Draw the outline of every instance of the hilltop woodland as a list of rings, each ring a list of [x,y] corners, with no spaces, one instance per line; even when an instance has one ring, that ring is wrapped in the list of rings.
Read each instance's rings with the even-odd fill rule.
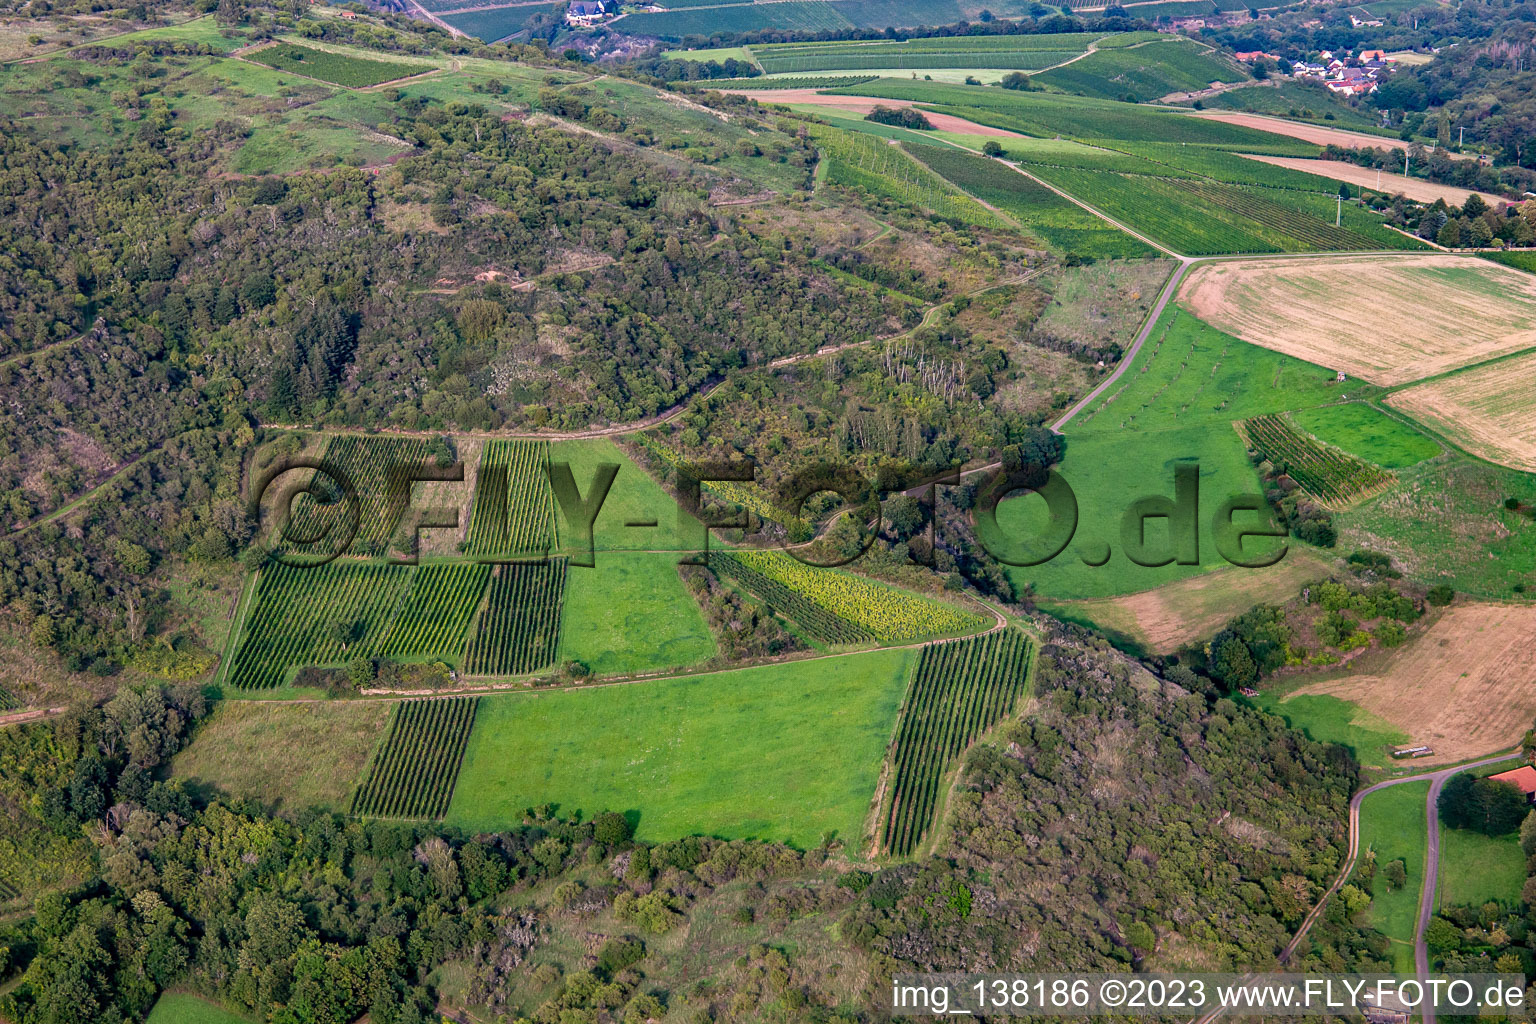
[[[81,708],[56,721],[6,730],[1,778],[16,780],[21,764],[41,795],[5,823],[9,840],[22,831],[63,844],[57,877],[76,884],[38,900],[35,916],[8,929],[6,968],[20,977],[0,1000],[0,1012],[19,1024],[139,1020],[164,987],[187,987],[256,1019],[297,1023],[368,1019],[383,1024],[429,1020],[439,1000],[494,1020],[643,1022],[646,1018],[816,1021],[869,1019],[884,975],[896,970],[1195,968],[1232,970],[1269,965],[1342,861],[1344,811],[1357,771],[1343,749],[1310,742],[1269,715],[1184,688],[1178,674],[1162,680],[1081,630],[1057,630],[1044,648],[1030,718],[1010,723],[998,744],[973,750],[940,855],[881,870],[833,870],[827,850],[694,838],[652,846],[631,841],[629,821],[615,813],[569,822],[532,808],[524,828],[478,836],[304,811],[274,819],[252,804],[203,803],[176,783],[152,781],[153,769],[183,744],[203,710],[199,697],[156,687],[126,687],[101,710]],[[1323,943],[1303,949],[1303,969],[1337,962],[1339,948],[1368,951],[1371,938],[1341,919],[1316,930]],[[720,965],[706,985],[688,980],[698,955]]]

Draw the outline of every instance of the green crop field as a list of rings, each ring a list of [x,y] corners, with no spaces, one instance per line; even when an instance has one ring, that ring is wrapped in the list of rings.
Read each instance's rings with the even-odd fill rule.
[[[812,127],[812,135],[825,158],[825,180],[830,184],[856,188],[877,195],[925,207],[941,215],[965,222],[992,227],[1006,226],[1001,219],[974,199],[910,157],[900,149],[870,137],[830,127]]]
[[[469,527],[467,553],[473,557],[544,554],[555,546],[555,500],[548,473],[548,442],[520,440],[490,440],[483,449],[477,470],[474,500]]]
[[[1253,702],[1264,709],[1280,716],[1292,727],[1302,731],[1313,740],[1337,744],[1349,748],[1355,759],[1366,768],[1382,769],[1396,762],[1390,756],[1391,750],[1407,743],[1408,737],[1384,720],[1373,715],[1354,703],[1335,696],[1318,694],[1301,694],[1290,696],[1272,689],[1265,689]]]
[[[1174,37],[1129,48],[1099,50],[1069,64],[1034,76],[1033,81],[1047,87],[1094,97],[1119,100],[1130,95],[1141,101],[1154,100],[1166,94],[1204,89],[1214,81],[1233,82],[1247,80],[1249,74],[1215,51],[1187,39]]]
[[[184,993],[166,992],[160,996],[147,1019],[146,1024],[251,1024],[249,1019],[224,1010],[220,1007],[198,996]]]
[[[1397,418],[1363,401],[1297,411],[1291,416],[1297,425],[1327,443],[1334,445],[1375,465],[1390,470],[1405,468],[1441,454],[1443,450],[1438,443]]]
[[[948,603],[899,590],[843,570],[811,566],[779,551],[743,549],[731,552],[730,560],[802,596],[807,600],[883,642],[898,643],[980,630],[987,621],[972,611],[966,611]]]
[[[1436,897],[1439,908],[1458,905],[1479,907],[1490,900],[1512,905],[1519,902],[1526,877],[1526,858],[1515,835],[1492,837],[1476,832],[1442,826],[1440,861]]]
[[[520,823],[526,807],[553,802],[562,816],[611,810],[638,815],[637,838],[659,842],[693,834],[783,840],[804,848],[813,847],[830,831],[856,853],[914,657],[907,651],[877,651],[839,657],[612,686],[483,697],[446,821],[465,830],[495,830]]]
[[[464,672],[473,675],[516,675],[539,671],[553,663],[558,651],[567,566],[566,558],[555,558],[542,563],[506,564],[497,567],[487,601],[465,659]]]
[[[1362,856],[1369,850],[1375,854],[1377,871],[1371,886],[1373,900],[1369,913],[1371,925],[1392,939],[1392,956],[1396,972],[1411,972],[1413,968],[1413,943],[1420,891],[1423,885],[1426,853],[1426,805],[1429,781],[1395,785],[1367,796],[1360,807],[1360,848]],[[1407,884],[1401,888],[1390,891],[1382,869],[1387,863],[1401,858],[1406,868]]]
[[[1282,415],[1268,414],[1243,421],[1238,427],[1252,450],[1257,451],[1279,472],[1288,476],[1329,507],[1341,507],[1388,486],[1394,479],[1391,475],[1340,450],[1323,444],[1296,428]]]
[[[386,736],[353,800],[351,813],[366,817],[415,818],[440,818],[447,811],[475,717],[478,697],[460,697],[404,701],[395,705]]]
[[[246,59],[278,69],[350,88],[364,87],[421,74],[433,69],[431,65],[381,61],[323,50],[288,42],[280,42],[272,46],[245,53]]]
[[[886,808],[881,844],[884,851],[899,856],[909,855],[920,845],[931,827],[941,792],[950,784],[950,773],[965,750],[983,733],[1012,713],[1027,684],[1030,641],[1021,631],[1009,628],[982,636],[924,647],[903,711],[892,753],[891,797]]]
[[[965,153],[952,148],[908,143],[906,147],[929,167],[971,194],[1014,217],[1030,233],[1039,236],[1050,248],[1092,258],[1151,256],[1153,249],[1027,177],[994,160]]]

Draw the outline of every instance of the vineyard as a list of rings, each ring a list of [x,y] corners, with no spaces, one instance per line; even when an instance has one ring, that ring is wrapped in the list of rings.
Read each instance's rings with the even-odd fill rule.
[[[728,557],[735,565],[727,568],[727,573],[738,572],[737,565],[787,590],[880,641],[896,643],[977,630],[987,625],[983,617],[940,602],[886,586],[845,571],[808,565],[780,552],[761,550],[735,550]]]
[[[555,659],[558,648],[567,563],[562,557],[539,563],[502,564],[491,581],[489,597],[464,662],[465,673],[473,675],[517,675],[537,671],[551,664]]]
[[[945,52],[893,51],[866,47],[863,52],[775,56],[762,56],[759,61],[767,74],[814,72],[824,70],[916,70],[950,68],[973,69],[1032,70],[1049,67],[1077,56],[1080,51],[1038,50]]]
[[[477,472],[473,506],[469,528],[467,553],[471,556],[545,554],[555,545],[555,503],[548,475],[548,441],[492,440],[485,445]]]
[[[731,555],[715,552],[710,555],[710,566],[718,575],[734,579],[764,602],[771,610],[791,618],[814,640],[831,645],[859,644],[871,642],[874,638],[860,627],[823,608],[785,585],[750,568]]]
[[[922,206],[942,216],[986,227],[1008,227],[1003,221],[980,203],[914,160],[899,148],[873,137],[821,126],[813,126],[810,133],[824,156],[826,181],[830,184],[861,189],[876,195]]]
[[[933,170],[981,200],[1015,217],[1028,231],[1056,250],[1097,258],[1150,256],[1150,247],[1024,175],[1001,163],[951,148],[908,143],[903,145]],[[1069,142],[1058,146],[1074,146]]]
[[[357,654],[369,652],[387,632],[397,610],[411,586],[415,566],[339,563],[300,568],[273,562],[261,569],[256,582],[254,600],[232,663],[229,681],[236,688],[261,689],[281,686],[289,669],[301,666],[340,664]]]
[[[1338,449],[1323,444],[1296,429],[1282,415],[1264,415],[1240,422],[1239,430],[1250,448],[1270,462],[1277,472],[1291,477],[1298,484],[1325,504],[1337,509],[1380,491],[1394,480],[1393,475],[1370,465]]]
[[[397,658],[423,657],[456,660],[463,650],[466,632],[481,601],[492,566],[465,562],[421,566],[415,572],[403,606],[375,651],[378,656]]]
[[[321,461],[345,474],[355,487],[359,505],[357,532],[348,550],[353,554],[376,554],[383,550],[409,501],[409,485],[397,485],[391,495],[391,472],[402,482],[413,467],[424,465],[429,459],[427,442],[419,439],[338,435],[328,439]],[[294,500],[290,533],[300,537],[322,536],[329,525],[335,528],[346,513],[342,495],[327,474],[316,472],[316,484],[327,492],[323,501],[309,494],[301,494]],[[295,551],[302,552],[303,547],[295,546]]]
[[[1010,714],[1027,685],[1030,642],[1022,632],[1011,628],[981,636],[930,646],[923,650],[903,713],[891,757],[891,792],[880,844],[885,852],[899,857],[913,853],[929,830],[948,775],[961,754],[979,736]]]
[[[440,819],[447,811],[475,717],[478,699],[471,696],[445,699],[411,700],[399,703],[392,714],[387,734],[364,782],[354,796],[351,813],[365,817]]]
[[[366,87],[393,80],[421,74],[433,70],[432,66],[381,61],[335,53],[290,43],[279,43],[247,54],[246,59],[277,69],[351,88]]]
[[[1152,100],[1169,93],[1204,88],[1214,81],[1241,82],[1249,77],[1246,71],[1220,57],[1219,53],[1190,40],[1176,37],[1165,41],[1151,42],[1139,47],[1099,50],[1067,65],[1041,74],[1035,78],[1041,84],[1084,95],[1117,100],[1129,94],[1141,100]]]
[[[834,5],[824,0],[785,0],[770,4],[745,3],[726,6],[629,14],[610,23],[613,30],[632,34],[656,36],[677,41],[689,35],[709,36],[718,33],[734,33],[773,29],[812,31],[847,29],[853,24],[838,12]]]

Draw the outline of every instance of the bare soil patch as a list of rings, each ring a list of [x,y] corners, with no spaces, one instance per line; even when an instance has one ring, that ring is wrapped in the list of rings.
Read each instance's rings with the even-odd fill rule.
[[[916,105],[914,101],[895,99],[879,99],[840,95],[826,95],[813,88],[774,90],[720,90],[726,93],[749,96],[766,104],[810,104],[830,107],[863,115],[868,114],[877,106],[902,108]],[[962,134],[1003,137],[1024,138],[1019,133],[983,125],[952,115],[923,111],[924,115],[937,129]]]
[[[1433,747],[1435,753],[1414,763],[1449,763],[1516,746],[1536,715],[1536,676],[1529,653],[1536,648],[1536,606],[1470,602],[1450,607],[1419,639],[1388,654],[1373,672],[1308,685],[1292,693],[1332,695],[1355,703],[1410,736],[1410,745],[1424,744]]]
[[[1518,469],[1536,472],[1536,417],[1531,412],[1536,403],[1536,352],[1421,384],[1390,395],[1386,402],[1431,425],[1469,451],[1488,460]]]
[[[1536,346],[1536,277],[1476,258],[1433,253],[1398,256],[1364,256],[1238,261],[1201,265],[1191,272],[1179,290],[1179,301],[1197,317],[1250,343],[1281,352],[1385,386],[1403,384]]]
[[[1349,148],[1382,148],[1403,150],[1410,144],[1396,138],[1296,122],[1261,114],[1238,112],[1215,112],[1205,111],[1193,115],[1294,138],[1324,146],[1331,144]],[[1454,159],[1476,159],[1475,155],[1448,153]]]
[[[1410,199],[1428,203],[1443,199],[1451,206],[1463,206],[1470,195],[1477,194],[1492,207],[1509,201],[1497,195],[1438,184],[1398,174],[1381,171],[1341,161],[1240,154],[1249,159],[1331,178],[1390,196],[1400,193]]]

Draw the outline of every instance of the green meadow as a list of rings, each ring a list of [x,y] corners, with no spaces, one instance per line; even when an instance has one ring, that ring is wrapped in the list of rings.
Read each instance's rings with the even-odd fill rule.
[[[716,643],[696,600],[684,585],[677,571],[679,555],[673,552],[649,553],[598,551],[592,568],[571,564],[568,569],[561,628],[560,661],[580,660],[596,675],[614,675],[682,669],[707,660],[717,653]]]
[[[1064,427],[1068,454],[1058,470],[1076,494],[1080,520],[1070,548],[1043,566],[1009,570],[1017,585],[1032,584],[1040,595],[1063,599],[1104,597],[1142,591],[1226,564],[1216,549],[1211,520],[1221,503],[1234,496],[1262,494],[1260,481],[1233,426],[1234,420],[1334,401],[1337,393],[1333,375],[1318,366],[1242,342],[1200,321],[1176,306],[1167,308],[1125,375]],[[1174,496],[1175,468],[1181,464],[1199,464],[1200,564],[1145,567],[1128,559],[1121,545],[1122,518],[1132,502],[1146,496]],[[1008,537],[1043,536],[1048,522],[1044,499],[1030,495],[1003,501],[998,512],[998,528]],[[1149,520],[1146,535],[1152,552],[1165,547],[1166,520]],[[1245,558],[1273,550],[1274,541],[1253,537],[1244,543]],[[1259,513],[1238,513],[1238,526],[1258,525]],[[1107,544],[1109,559],[1098,566],[1087,564],[1101,560]]]
[[[1288,725],[1304,732],[1313,740],[1338,744],[1349,748],[1357,761],[1366,768],[1382,769],[1393,763],[1389,751],[1406,743],[1409,738],[1389,723],[1349,701],[1334,696],[1318,694],[1285,695],[1273,690],[1264,690],[1252,702],[1285,719]]]
[[[658,842],[692,834],[780,840],[808,849],[830,832],[856,850],[908,679],[913,655],[907,651],[878,651],[846,656],[636,683],[482,698],[446,823],[469,830],[501,829],[522,821],[524,808],[548,802],[564,815],[615,810],[637,818],[637,837]]]
[[[1377,869],[1371,887],[1373,902],[1368,912],[1371,926],[1391,938],[1394,967],[1397,972],[1411,972],[1413,968],[1413,940],[1416,927],[1419,897],[1424,880],[1427,841],[1425,812],[1429,785],[1427,781],[1391,786],[1365,797],[1360,809],[1360,855],[1374,853]],[[1390,890],[1382,868],[1397,858],[1404,862],[1408,882],[1401,888]]]
[[[159,998],[147,1019],[147,1024],[249,1024],[249,1019],[229,1012],[213,1003],[191,994],[167,992]]]
[[[1441,454],[1442,449],[1434,440],[1397,418],[1363,401],[1297,411],[1292,417],[1298,426],[1322,440],[1383,468],[1396,470],[1414,465]]]
[[[1492,837],[1476,832],[1442,827],[1440,863],[1436,897],[1440,907],[1459,905],[1479,906],[1491,900],[1514,904],[1519,901],[1526,876],[1526,858],[1515,835]]]

